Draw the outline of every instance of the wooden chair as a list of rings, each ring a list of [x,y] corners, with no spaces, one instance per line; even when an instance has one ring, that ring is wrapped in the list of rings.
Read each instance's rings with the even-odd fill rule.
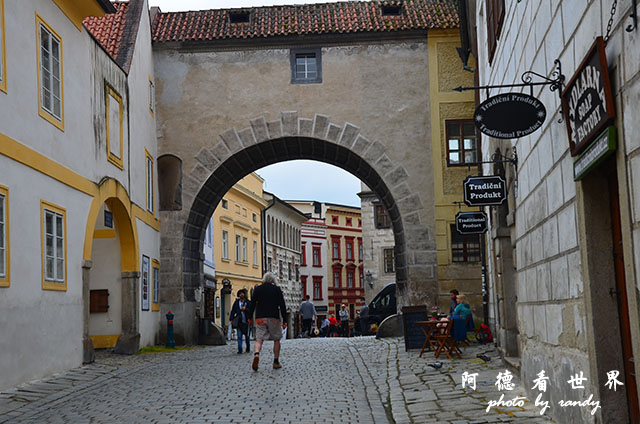
[[[444,352],[450,360],[455,352],[461,359],[461,353],[457,346],[456,341],[451,334],[453,326],[453,320],[450,319],[447,323],[443,333],[438,331],[430,337],[429,342],[435,352],[435,356],[437,359],[444,349]]]

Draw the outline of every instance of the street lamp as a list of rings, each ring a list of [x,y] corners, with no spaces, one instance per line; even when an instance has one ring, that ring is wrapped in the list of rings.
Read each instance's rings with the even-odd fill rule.
[[[372,273],[368,270],[367,270],[365,275],[365,279],[368,284],[371,287],[369,288],[373,288],[373,278]]]

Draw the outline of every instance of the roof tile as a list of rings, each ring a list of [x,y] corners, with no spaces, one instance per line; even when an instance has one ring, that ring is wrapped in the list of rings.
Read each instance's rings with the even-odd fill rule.
[[[333,3],[261,7],[237,9],[222,9],[198,11],[158,13],[152,31],[152,40],[157,43],[176,41],[208,41],[234,38],[248,39],[307,34],[385,32],[421,29],[440,29],[457,28],[459,23],[457,8],[454,0],[390,0],[375,1],[352,1]],[[250,12],[250,23],[230,23],[229,14],[240,11]],[[383,16],[381,8],[383,6],[402,6],[400,16]]]
[[[129,2],[118,1],[112,3],[116,9],[116,13],[110,14],[105,14],[104,17],[88,17],[83,20],[83,25],[97,40],[115,61],[121,47],[128,9],[129,9]]]

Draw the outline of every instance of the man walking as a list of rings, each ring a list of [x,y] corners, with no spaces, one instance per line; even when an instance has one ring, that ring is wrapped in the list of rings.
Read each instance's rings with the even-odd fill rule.
[[[267,272],[263,278],[263,283],[255,288],[249,310],[249,317],[253,317],[255,311],[256,336],[254,356],[252,364],[252,369],[257,372],[258,368],[260,351],[264,340],[274,340],[274,358],[273,369],[283,368],[279,361],[279,357],[281,346],[280,340],[287,325],[286,307],[282,291],[276,284],[276,278],[273,273]]]
[[[302,318],[302,334],[309,338],[312,325],[312,323],[315,319],[317,315],[314,304],[310,300],[310,296],[306,294],[305,301],[301,303],[299,310],[301,314]]]

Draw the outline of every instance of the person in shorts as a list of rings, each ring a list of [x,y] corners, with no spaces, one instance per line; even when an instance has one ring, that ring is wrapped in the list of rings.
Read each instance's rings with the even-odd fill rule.
[[[257,372],[259,363],[259,356],[264,340],[274,340],[274,358],[273,369],[283,368],[279,361],[279,357],[281,346],[280,340],[287,325],[286,307],[282,291],[276,284],[276,276],[268,271],[263,278],[263,283],[255,288],[249,310],[249,317],[253,317],[255,311],[256,340],[254,344],[254,357],[252,363],[252,369]],[[251,318],[249,322],[251,325]]]

